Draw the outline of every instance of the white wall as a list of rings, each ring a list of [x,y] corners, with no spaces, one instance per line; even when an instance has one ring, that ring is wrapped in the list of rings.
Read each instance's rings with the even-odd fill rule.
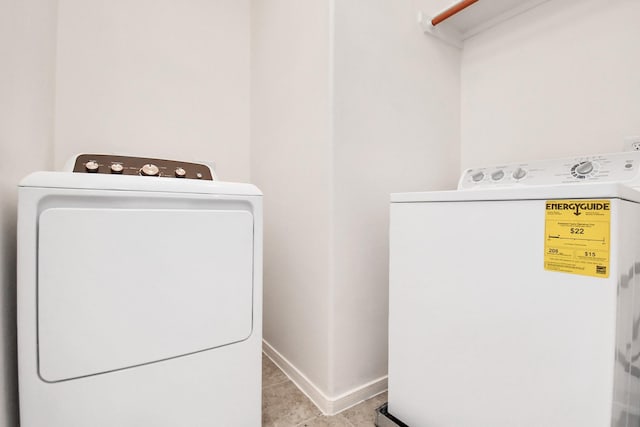
[[[388,228],[389,194],[393,192],[455,188],[459,165],[460,79],[460,51],[423,34],[416,22],[417,10],[439,10],[438,2],[372,0],[367,2],[335,1],[334,131],[333,244],[332,316],[333,320],[331,359],[332,363],[330,396],[338,396],[387,375],[388,275]]]
[[[329,356],[329,273],[332,171],[331,162],[329,68],[330,52],[329,1],[257,0],[252,2],[252,66],[251,179],[264,193],[265,212],[264,261],[264,339],[321,390],[328,390]]]
[[[0,5],[0,169],[3,175],[0,184],[0,427],[16,427],[18,422],[17,366],[16,343],[16,230],[17,185],[20,179],[32,171],[42,169],[50,169],[52,154],[54,77],[56,1],[46,0],[1,0]]]
[[[416,22],[416,14],[425,1],[303,2],[292,0],[253,1],[252,6],[252,180],[265,192],[265,340],[284,360],[285,365],[323,410],[332,412],[384,388],[387,365],[388,202],[390,192],[454,187],[458,172],[459,136],[460,52],[423,35]]]
[[[250,19],[249,0],[192,0],[186,1],[164,0],[59,0],[56,84],[55,165],[60,168],[68,158],[77,152],[103,152],[126,153],[189,160],[210,160],[216,162],[219,179],[227,181],[249,181],[249,27]]]
[[[623,136],[640,134],[640,79],[637,72],[640,67],[640,2],[632,0],[564,0],[549,2],[468,40],[465,45],[462,64],[462,166],[467,167],[515,161],[621,151]]]

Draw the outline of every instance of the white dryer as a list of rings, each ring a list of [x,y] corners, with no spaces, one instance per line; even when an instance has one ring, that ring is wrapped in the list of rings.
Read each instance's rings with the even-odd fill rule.
[[[378,424],[420,427],[604,427],[638,427],[640,421],[640,193],[620,183],[634,185],[640,181],[640,154],[634,152],[535,162],[465,170],[457,191],[392,194],[391,198],[390,249],[389,403]]]
[[[260,426],[261,420],[262,252],[262,196],[254,185],[216,181],[208,165],[167,160],[91,154],[78,156],[69,172],[37,172],[25,178],[19,186],[18,255],[18,338],[20,415],[22,427]]]

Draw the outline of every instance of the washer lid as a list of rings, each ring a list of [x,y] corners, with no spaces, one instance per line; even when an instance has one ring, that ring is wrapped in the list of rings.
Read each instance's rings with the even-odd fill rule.
[[[543,186],[496,188],[444,191],[396,193],[391,194],[391,203],[437,202],[466,201],[520,200],[559,199],[600,198],[604,199],[611,198],[617,198],[640,203],[640,192],[621,184],[602,183],[596,184],[579,184],[570,184]]]
[[[252,184],[209,181],[170,179],[151,176],[116,176],[101,174],[82,174],[67,172],[35,172],[24,178],[18,186],[23,187],[56,188],[71,189],[137,191],[143,191],[173,193],[187,193],[256,196],[262,195],[259,189]]]

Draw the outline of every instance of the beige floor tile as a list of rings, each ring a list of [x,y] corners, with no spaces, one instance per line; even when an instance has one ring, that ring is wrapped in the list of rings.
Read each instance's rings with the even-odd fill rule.
[[[369,427],[374,426],[375,418],[375,409],[387,401],[387,393],[382,393],[347,410],[337,415],[329,417],[322,415],[317,408],[286,376],[267,356],[263,355],[263,395],[262,410],[263,427]]]
[[[375,425],[375,410],[384,403],[387,402],[388,397],[386,391],[365,401],[353,407],[348,409],[341,413],[354,427],[370,427]]]
[[[287,376],[265,355],[263,355],[262,360],[262,388],[267,387],[284,382],[289,380]]]
[[[264,427],[293,427],[305,421],[320,415],[320,411],[315,406],[291,381],[287,381],[264,388],[263,387],[262,418]]]
[[[328,417],[328,416],[321,415],[311,420],[302,423],[297,427],[355,427],[341,414],[336,415]]]

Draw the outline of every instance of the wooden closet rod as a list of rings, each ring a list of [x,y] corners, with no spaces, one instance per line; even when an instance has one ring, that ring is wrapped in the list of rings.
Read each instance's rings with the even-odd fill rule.
[[[447,9],[436,16],[431,20],[431,25],[435,26],[454,15],[465,9],[480,0],[463,0]]]

